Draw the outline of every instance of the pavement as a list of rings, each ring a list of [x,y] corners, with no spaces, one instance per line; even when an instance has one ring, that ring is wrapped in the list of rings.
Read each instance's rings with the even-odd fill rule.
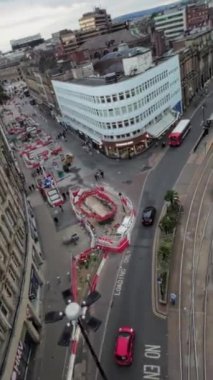
[[[210,379],[212,376],[212,366],[211,353],[213,348],[210,324],[212,320],[213,303],[212,302],[213,277],[212,256],[213,217],[212,194],[213,179],[212,175],[213,163],[213,132],[201,144],[196,153],[191,155],[175,187],[179,194],[184,210],[180,221],[180,225],[177,229],[174,247],[169,288],[171,292],[177,293],[177,304],[174,306],[169,305],[168,314],[168,349],[169,355],[168,368],[169,378],[176,380],[183,379]]]

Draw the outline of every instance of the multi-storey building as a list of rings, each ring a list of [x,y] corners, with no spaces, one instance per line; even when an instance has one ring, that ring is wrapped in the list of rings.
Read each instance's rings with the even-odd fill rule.
[[[178,38],[172,42],[173,47],[177,52],[181,49],[185,49],[187,48],[193,50],[193,55],[197,56],[196,60],[194,57],[193,69],[194,85],[186,83],[186,87],[188,87],[187,93],[191,92],[190,88],[197,88],[198,84],[198,89],[202,88],[208,80],[212,77],[213,73],[213,29],[206,27],[202,30],[187,36]],[[197,63],[195,68],[195,62]],[[188,64],[186,67],[188,68]]]
[[[187,8],[184,7],[180,8],[172,8],[167,10],[162,13],[161,13],[154,17],[155,26],[156,30],[159,30],[164,32],[166,38],[169,40],[176,38],[178,35],[182,34],[186,31],[187,27],[186,18],[186,9]]]
[[[30,36],[15,40],[11,40],[10,43],[13,51],[14,50],[21,49],[29,47],[33,47],[38,45],[45,41],[44,40],[41,36],[40,34],[35,34],[37,35]]]
[[[159,62],[153,67],[150,49],[137,49],[130,49],[128,57],[123,60],[124,74],[121,78],[117,79],[116,74],[109,74],[104,77],[99,77],[64,83],[57,81],[53,81],[53,85],[64,122],[65,122],[110,157],[128,157],[139,153],[146,148],[153,137],[157,138],[175,122],[182,110],[182,103],[179,60],[177,54]]]
[[[105,9],[101,9],[97,7],[96,7],[94,11],[95,12],[91,12],[83,14],[83,15],[79,21],[80,27],[81,30],[86,31],[93,29],[103,29],[108,30],[112,22],[111,21],[111,16],[107,13]]]
[[[207,4],[203,3],[196,3],[194,4],[188,4],[186,7],[186,16],[187,30],[191,30],[195,28],[199,28],[208,24],[209,16],[209,9]]]
[[[0,130],[0,241],[0,377],[2,380],[17,379],[24,379],[33,349],[40,340],[41,318],[41,291],[43,281],[41,271],[43,260],[40,249],[36,227],[32,209],[25,195],[23,180],[6,139],[2,127],[1,119],[0,121],[1,125]]]

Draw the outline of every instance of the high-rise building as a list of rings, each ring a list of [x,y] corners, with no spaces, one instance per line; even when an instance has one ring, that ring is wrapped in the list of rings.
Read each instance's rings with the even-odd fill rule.
[[[15,379],[24,379],[31,354],[35,346],[40,340],[41,318],[41,289],[43,281],[41,271],[43,261],[40,249],[36,227],[32,209],[25,195],[23,179],[11,150],[7,142],[3,131],[1,118],[0,120],[0,377],[2,380]]]
[[[155,26],[156,30],[163,31],[166,38],[169,40],[173,39],[182,34],[186,31],[187,27],[186,18],[186,10],[185,6],[180,8],[176,7],[177,8],[172,8],[167,10],[162,13],[161,13],[154,17]]]
[[[110,28],[112,22],[111,21],[111,16],[107,13],[105,9],[101,9],[97,7],[93,12],[91,12],[83,14],[83,15],[79,21],[80,27],[81,30],[86,31],[93,29],[104,29],[106,30]]]

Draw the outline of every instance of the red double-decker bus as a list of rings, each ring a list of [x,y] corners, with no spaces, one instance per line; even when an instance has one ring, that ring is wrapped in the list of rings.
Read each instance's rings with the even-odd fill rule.
[[[184,119],[180,121],[174,129],[169,135],[168,137],[170,146],[180,146],[183,140],[191,129],[191,123],[189,119]]]

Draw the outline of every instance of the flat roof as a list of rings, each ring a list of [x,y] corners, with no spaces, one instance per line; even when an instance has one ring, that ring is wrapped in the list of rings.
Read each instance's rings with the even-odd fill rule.
[[[109,77],[110,74],[112,75],[117,73],[113,72],[109,73],[104,76],[102,76],[98,77],[98,76],[76,79],[71,79],[65,82],[70,83],[71,83],[79,85],[92,86],[96,87],[106,85],[106,86],[111,84],[120,82],[125,81],[133,77],[133,76],[126,76],[123,74],[119,74],[117,77],[117,82],[106,82],[105,77]],[[148,69],[143,72],[147,72],[154,67],[155,67],[173,57],[177,55],[178,54],[171,54],[170,56],[162,57],[157,61],[151,65]],[[136,77],[143,73],[138,73],[134,75],[134,77]],[[61,81],[59,77],[58,79],[55,80]]]

